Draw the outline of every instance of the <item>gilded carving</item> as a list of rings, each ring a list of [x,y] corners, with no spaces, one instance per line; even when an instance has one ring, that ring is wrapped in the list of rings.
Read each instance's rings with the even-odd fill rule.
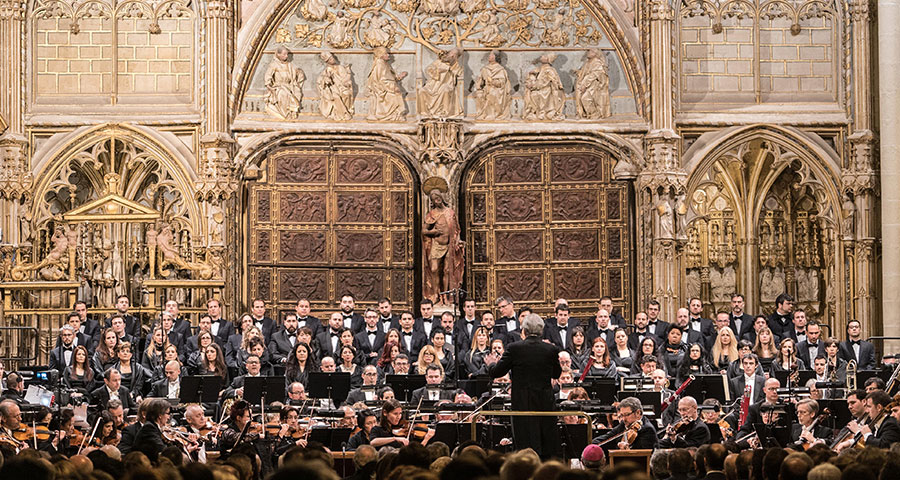
[[[475,194],[472,198],[473,201],[472,210],[473,219],[474,223],[485,223],[486,219],[486,203],[485,194]]]
[[[397,232],[392,235],[392,263],[399,265],[402,264],[406,264],[409,257],[407,249],[407,237],[401,232]]]
[[[544,301],[544,275],[542,271],[516,271],[505,271],[497,272],[497,290],[499,294],[523,301]]]
[[[473,261],[476,263],[483,263],[488,261],[487,248],[487,240],[485,232],[474,232],[471,236],[473,248]]]
[[[404,192],[392,192],[392,223],[406,223],[407,219],[407,194]]]
[[[328,28],[328,32],[325,38],[330,46],[337,49],[345,49],[353,46],[353,36],[351,31],[354,21],[346,12],[341,10],[335,13],[335,18],[332,23]]]
[[[257,236],[257,242],[255,254],[257,260],[263,262],[271,261],[271,233],[266,230],[259,230]]]
[[[272,219],[270,217],[271,209],[271,199],[269,191],[260,191],[257,196],[257,203],[256,214],[258,222],[268,222]]]
[[[614,260],[619,260],[623,259],[622,242],[622,230],[615,228],[607,228],[606,231],[607,244],[606,255],[607,259]]]
[[[268,300],[272,299],[272,291],[271,272],[267,269],[256,269],[256,298]]]
[[[608,295],[615,299],[626,297],[624,293],[626,290],[623,279],[623,270],[620,268],[607,268],[607,286],[606,291]]]
[[[346,192],[337,194],[337,221],[344,223],[381,223],[383,218],[382,195],[379,193],[353,193]]]
[[[597,155],[580,152],[579,153],[561,154],[555,154],[551,155],[551,179],[555,182],[568,182],[599,181],[603,181],[602,157]]]
[[[351,232],[336,232],[336,260],[343,263],[351,262],[363,262],[370,263],[383,261],[383,237],[382,233],[373,233]]]
[[[474,292],[473,296],[480,302],[486,302],[488,293],[488,281],[487,272],[475,272],[473,275]]]
[[[339,297],[346,292],[351,293],[357,299],[361,301],[372,302],[377,301],[384,296],[384,277],[383,272],[379,271],[365,270],[358,270],[348,271],[340,270],[336,272],[336,283],[342,287],[337,296]]]
[[[495,213],[497,222],[532,222],[542,220],[542,197],[541,192],[505,192],[501,195],[496,195],[496,211]]]
[[[330,52],[321,52],[320,59],[327,65],[317,80],[317,89],[319,93],[319,110],[324,117],[338,121],[344,121],[352,119],[354,112],[353,95],[352,74],[350,66],[338,64],[336,57]]]
[[[391,293],[390,298],[396,303],[405,303],[409,301],[408,297],[409,283],[406,271],[395,271],[392,273],[391,288]]]
[[[278,46],[275,52],[275,56],[271,62],[265,75],[265,84],[267,91],[265,98],[266,110],[270,115],[283,119],[297,119],[302,107],[302,89],[305,78],[304,72],[289,61],[290,51],[284,46]]]
[[[494,175],[496,183],[515,183],[540,182],[542,177],[541,166],[541,159],[539,155],[532,155],[525,154],[521,155],[498,155],[495,159]]]
[[[621,196],[619,190],[608,190],[606,196],[607,199],[606,204],[606,217],[608,220],[621,219]]]
[[[281,231],[279,234],[279,242],[280,260],[290,262],[322,262],[326,261],[326,235],[321,231],[309,232]]]
[[[363,36],[364,43],[373,48],[379,47],[390,48],[393,44],[395,39],[396,31],[394,26],[391,22],[390,18],[377,11],[364,23],[368,24]]]
[[[563,110],[565,103],[565,94],[563,90],[563,86],[557,71],[552,65],[556,58],[556,54],[549,53],[542,55],[536,62],[541,66],[529,72],[525,80],[524,108],[522,116],[523,120],[532,120],[545,121],[560,120],[564,119]]]
[[[493,50],[488,54],[486,65],[481,70],[476,78],[473,92],[476,102],[476,117],[481,120],[489,120],[508,119],[510,115],[511,93],[512,89],[506,68],[499,63],[499,51]]]
[[[280,213],[279,218],[282,223],[318,223],[325,222],[326,218],[325,212],[326,192],[282,192],[280,195]]]
[[[599,258],[597,231],[593,230],[559,230],[553,232],[553,248],[554,260],[563,261],[594,260]]]
[[[304,1],[299,10],[304,18],[315,21],[322,20],[327,16],[328,12],[327,6],[325,4],[322,0],[304,0]]]
[[[553,271],[554,286],[554,296],[558,298],[565,298],[569,300],[598,298],[600,295],[599,278],[597,270],[593,269],[566,269]]]
[[[399,82],[407,76],[407,71],[396,74],[388,61],[391,56],[385,47],[378,47],[373,52],[374,62],[366,82],[369,101],[369,111],[367,119],[371,121],[388,122],[400,122],[405,120],[406,106]]]
[[[379,184],[383,182],[383,163],[380,157],[373,155],[342,155],[338,160],[338,181],[341,183],[350,183]]]
[[[324,183],[327,178],[326,174],[327,170],[326,167],[327,157],[318,155],[314,156],[301,155],[293,152],[288,154],[275,156],[275,174],[276,180],[280,183]]]
[[[442,118],[460,116],[464,112],[459,98],[459,83],[462,77],[463,70],[458,61],[462,51],[455,48],[450,50],[439,52],[437,60],[427,67],[426,72],[428,77],[423,86],[417,92],[418,113],[422,116]],[[426,0],[437,2],[441,0]]]
[[[552,203],[552,217],[554,221],[567,221],[598,220],[598,212],[597,191],[555,191],[551,193]]]
[[[576,111],[580,119],[602,119],[610,116],[611,112],[610,107],[608,66],[605,55],[601,49],[592,49],[587,52],[587,59],[581,68],[576,73],[575,99]]]
[[[539,261],[543,260],[543,240],[541,231],[499,231],[495,233],[495,242],[498,262],[516,262]]]
[[[279,300],[283,302],[294,302],[298,299],[303,298],[307,298],[313,301],[328,301],[328,272],[320,270],[281,270],[279,277]]]

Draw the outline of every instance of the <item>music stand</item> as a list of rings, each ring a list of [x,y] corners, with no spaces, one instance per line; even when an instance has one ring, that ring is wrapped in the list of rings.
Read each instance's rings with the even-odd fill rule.
[[[650,391],[652,392],[631,392],[631,395],[640,400],[643,407],[651,406],[653,414],[659,418],[662,414],[661,407],[662,400],[660,392]]]
[[[478,399],[484,393],[491,390],[492,379],[489,376],[484,375],[480,376],[477,376],[471,379],[458,381],[458,386],[464,390],[471,398]]]
[[[720,374],[704,374],[702,375],[695,375],[695,379],[688,385],[682,393],[681,397],[690,396],[696,399],[716,398],[723,405],[729,404],[731,400],[726,375]]]
[[[268,404],[274,401],[283,402],[285,397],[285,381],[284,377],[276,377],[245,377],[244,382],[244,393],[243,398],[252,405],[259,405],[264,398]]]
[[[182,403],[194,403],[198,404],[205,403],[216,403],[218,400],[218,395],[222,388],[223,380],[221,377],[213,375],[204,375],[200,376],[188,376],[182,377],[181,382],[180,394]]]
[[[822,423],[835,431],[852,420],[852,416],[848,408],[846,400],[840,399],[826,399],[822,400],[818,400],[819,408],[820,412],[827,408],[832,414]]]
[[[617,399],[618,386],[615,380],[616,379],[604,377],[593,377],[587,376],[584,382],[583,386],[591,399],[607,401],[611,403]]]
[[[772,425],[763,423],[754,423],[754,427],[761,445],[765,448],[769,448],[774,447],[779,448],[783,448],[791,443],[790,438],[790,431],[788,427],[775,424]]]
[[[385,382],[394,392],[397,400],[408,402],[413,391],[426,385],[425,375],[408,375],[388,374]]]
[[[334,452],[340,452],[343,448],[343,444],[349,440],[351,431],[351,428],[313,428],[310,432],[308,441],[320,443]]]
[[[348,372],[309,372],[308,376],[309,380],[308,383],[309,387],[308,394],[309,398],[321,399],[326,398],[331,400],[333,406],[337,406],[347,398],[350,390],[351,374]]]
[[[585,426],[580,424],[562,424],[558,426],[562,453],[566,459],[573,458],[580,458],[582,452],[591,440],[588,436]]]

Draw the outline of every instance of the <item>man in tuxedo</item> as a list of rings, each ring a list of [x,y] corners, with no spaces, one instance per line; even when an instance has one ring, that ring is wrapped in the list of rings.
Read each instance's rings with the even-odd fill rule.
[[[234,398],[238,396],[242,397],[244,392],[245,379],[251,377],[260,377],[261,367],[261,361],[258,355],[249,355],[246,361],[245,365],[247,373],[243,375],[234,378],[230,386],[226,389],[222,396],[222,399]],[[271,399],[271,401],[281,400],[281,398],[276,399]]]
[[[786,293],[782,293],[776,299],[776,310],[768,316],[767,323],[775,338],[777,344],[780,340],[788,336],[788,332],[792,327],[793,321],[792,317],[793,303],[793,298]]]
[[[87,304],[83,301],[76,301],[73,307],[74,312],[78,314],[81,320],[81,328],[75,333],[81,333],[91,340],[96,344],[99,340],[100,330],[101,330],[99,322],[96,320],[88,317]]]
[[[179,356],[182,356],[185,350],[184,345],[185,340],[180,333],[174,329],[175,319],[169,312],[164,311],[160,314],[161,318],[161,322],[164,334],[167,335],[170,344],[175,345],[179,353]]]
[[[260,330],[264,338],[266,346],[270,343],[273,334],[275,330],[275,323],[273,319],[266,315],[266,305],[264,300],[260,299],[254,299],[252,302],[251,313],[254,323]]]
[[[541,341],[544,321],[537,314],[530,314],[524,321],[521,327],[526,337],[523,341],[511,343],[500,358],[493,352],[485,356],[485,363],[491,378],[501,377],[509,373],[512,381],[511,393],[512,411],[550,411],[555,409],[551,380],[559,377],[562,372],[558,362],[558,347]],[[544,459],[558,454],[559,443],[555,417],[513,417],[512,422],[514,447],[518,449],[533,448]]]
[[[619,402],[617,409],[617,415],[620,423],[607,433],[593,439],[592,443],[599,444],[608,450],[614,447],[621,449],[655,449],[658,444],[657,433],[650,420],[643,416],[643,408],[640,400],[634,397],[628,397]],[[636,423],[640,426],[635,440],[630,444],[622,437],[614,444],[615,440],[605,444],[603,443],[616,436],[621,436],[625,429]]]
[[[586,345],[593,345],[594,339],[598,337],[602,337],[607,345],[608,349],[614,344],[614,330],[610,323],[611,321],[610,311],[600,308],[597,312],[595,317],[589,324],[586,334]]]
[[[501,325],[496,325],[494,317],[491,312],[487,311],[482,314],[480,325],[481,327],[485,328],[488,338],[488,344],[492,343],[496,339],[502,340],[505,346],[507,343],[507,334],[504,327]]]
[[[791,442],[795,445],[799,446],[805,443],[812,444],[822,444],[829,445],[832,434],[831,429],[824,425],[820,424],[813,426],[819,411],[819,406],[817,401],[807,398],[799,401],[796,405],[797,423],[792,425],[791,434]]]
[[[158,381],[153,383],[151,388],[150,397],[155,397],[171,399],[180,399],[180,387],[181,365],[177,360],[167,362],[164,368],[164,378]]]
[[[378,386],[378,368],[374,365],[366,365],[363,369],[362,375],[363,383],[361,387],[350,390],[345,404],[352,405],[358,402],[372,401],[377,400],[377,395],[376,391]]]
[[[189,354],[198,350],[198,336],[203,332],[210,332],[211,334],[212,322],[211,317],[207,314],[202,314],[198,321],[198,329],[197,334],[190,336],[185,343],[185,346],[188,354]]]
[[[320,319],[310,314],[311,310],[311,305],[309,299],[303,298],[298,300],[295,308],[297,323],[297,331],[301,328],[306,327],[311,330],[312,338],[315,338],[321,331],[325,329]]]
[[[697,402],[692,396],[684,396],[678,403],[677,409],[684,426],[680,431],[676,431],[671,424],[667,426],[666,435],[659,443],[659,448],[685,448],[698,447],[709,442],[710,438],[710,433],[708,428],[704,422],[699,419]]]
[[[814,359],[820,355],[825,353],[823,342],[820,341],[821,332],[821,328],[817,321],[812,321],[807,324],[806,329],[806,340],[802,341],[797,344],[797,355],[809,369],[812,367]]]
[[[369,307],[365,312],[365,328],[354,336],[354,342],[358,351],[364,356],[366,363],[373,364],[377,361],[386,339],[386,333],[378,327],[380,313]]]
[[[731,393],[731,397],[736,399],[744,396],[745,392],[745,385],[750,385],[750,405],[761,402],[764,396],[764,385],[766,380],[763,375],[757,375],[758,357],[753,353],[741,357],[741,365],[743,370],[743,374],[730,380]]]
[[[687,345],[698,343],[704,344],[704,338],[701,332],[690,327],[690,311],[686,308],[679,308],[676,312],[676,319],[673,325],[677,325],[681,329],[682,333],[681,342]],[[664,335],[660,337],[661,342],[665,343],[668,332],[668,328]]]
[[[702,338],[703,344],[706,345],[710,340],[710,338],[715,338],[716,330],[713,321],[702,316],[703,310],[703,303],[699,298],[695,297],[690,299],[688,306],[689,312],[689,328],[700,333]]]
[[[385,334],[392,328],[400,331],[400,316],[392,312],[392,303],[390,299],[385,297],[379,301],[378,306],[379,315],[378,322],[379,329]]]
[[[103,374],[103,379],[104,385],[94,390],[91,394],[92,401],[99,406],[101,410],[107,409],[111,400],[116,399],[120,401],[126,413],[134,406],[129,390],[125,387],[121,385],[121,376],[119,371],[113,368],[109,368]]]
[[[456,322],[453,313],[450,311],[444,311],[440,316],[440,324],[441,330],[444,334],[445,348],[450,349],[451,353],[453,350],[453,345],[455,345],[456,337]],[[434,334],[437,332],[433,330],[429,340],[433,345]]]
[[[364,317],[358,313],[354,312],[355,302],[353,295],[349,294],[344,294],[341,298],[340,305],[342,320],[342,325],[343,327],[351,330],[353,334],[360,332],[364,327],[365,324]]]
[[[476,303],[474,299],[467,298],[463,304],[463,316],[457,322],[454,335],[458,353],[468,350],[471,345],[471,339],[474,332],[480,325],[480,321],[477,316],[476,311]]]
[[[141,333],[141,324],[139,320],[128,312],[130,308],[130,301],[128,295],[119,295],[116,300],[116,313],[124,319],[126,326],[125,331],[134,338],[142,338]],[[105,326],[107,327],[111,327],[111,317],[106,319]]]
[[[420,317],[415,319],[414,329],[425,334],[426,338],[430,338],[431,333],[434,328],[440,326],[440,317],[435,315],[434,314],[433,304],[432,300],[425,298],[420,302]]]
[[[193,333],[190,321],[180,315],[180,305],[175,299],[166,300],[165,307],[165,311],[169,313],[175,319],[174,326],[174,330],[182,335],[182,337],[187,343],[187,339],[191,337]]]
[[[745,305],[745,301],[743,295],[739,293],[734,293],[731,298],[731,303],[730,326],[735,336],[735,338],[739,340],[747,330],[752,328],[753,317],[744,311]]]
[[[499,319],[498,323],[503,326],[506,332],[511,332],[520,329],[520,323],[517,317],[513,301],[507,297],[501,296],[496,299],[495,304],[499,312]]]
[[[400,321],[401,327],[400,336],[401,350],[405,350],[411,362],[414,363],[417,361],[419,352],[424,346],[428,344],[428,340],[424,333],[414,329],[415,321],[411,312],[402,312]]]
[[[59,331],[59,338],[57,347],[50,351],[49,368],[57,370],[61,376],[65,368],[71,364],[71,358],[75,347],[74,343],[75,335],[74,330],[70,324],[64,324]],[[59,358],[62,353],[62,359]]]
[[[318,359],[325,356],[336,357],[336,353],[340,344],[339,336],[343,328],[344,320],[342,313],[338,312],[333,312],[329,318],[328,329],[319,333],[316,338],[316,342],[318,346]]]
[[[866,414],[866,391],[857,389],[847,393],[846,397],[848,409],[851,415],[851,421],[840,430],[836,436],[837,439],[846,438],[834,447],[835,451],[839,453],[844,450],[855,445],[854,438],[854,434],[851,428],[858,428],[864,421]]]
[[[805,311],[801,309],[794,309],[791,314],[792,318],[792,325],[786,332],[787,338],[792,338],[796,344],[805,341],[807,338],[807,319]]]
[[[853,319],[848,322],[847,327],[847,340],[841,342],[839,347],[841,357],[847,361],[856,360],[858,370],[874,369],[876,365],[875,362],[875,350],[873,345],[869,342],[861,339],[861,323],[857,320]]]
[[[410,399],[410,405],[419,405],[419,401],[424,398],[427,401],[436,401],[443,400],[454,401],[456,392],[452,389],[447,389],[439,387],[443,380],[443,372],[441,367],[435,364],[431,364],[426,367],[425,377],[426,385],[412,391]]]
[[[668,328],[668,323],[660,319],[659,320],[660,308],[660,303],[655,300],[650,300],[647,305],[646,310],[648,318],[648,327],[649,332],[658,338],[664,338]]]
[[[774,405],[778,404],[778,395],[777,391],[780,386],[779,380],[775,378],[770,378],[764,382],[763,391],[764,396],[762,401],[756,402],[749,406],[747,417],[745,421],[740,427],[736,437],[738,438],[746,436],[754,431],[754,425],[758,423],[764,423],[762,417],[760,408],[763,403]],[[739,403],[738,408],[741,408]]]
[[[235,333],[235,329],[233,323],[222,318],[222,310],[220,301],[216,298],[212,298],[207,301],[207,312],[211,321],[211,332],[214,340],[218,345],[224,349],[229,338]]]
[[[598,309],[602,309],[608,312],[610,316],[610,324],[613,329],[617,327],[626,327],[626,323],[624,317],[620,313],[615,311],[614,308],[612,298],[608,296],[602,296],[599,302]]]
[[[73,330],[74,334],[72,342],[72,347],[81,345],[86,347],[91,355],[95,347],[94,339],[80,332],[81,326],[81,319],[79,315],[73,312],[68,315],[67,319],[67,323]],[[57,338],[56,347],[59,347],[62,338]],[[99,335],[95,338],[99,339]]]
[[[633,329],[628,336],[628,348],[632,350],[638,350],[642,341],[647,337],[652,337],[659,345],[659,339],[649,331],[648,326],[649,320],[647,314],[644,312],[638,312],[635,316]]]
[[[866,446],[872,446],[886,449],[896,442],[900,442],[900,428],[896,419],[887,412],[885,412],[892,400],[890,396],[882,390],[876,390],[866,395],[866,412],[871,420],[870,423],[860,427],[856,426],[851,427],[852,431],[861,433]]]
[[[568,304],[562,303],[556,306],[555,313],[555,322],[550,324],[546,325],[543,331],[543,338],[548,340],[559,348],[564,350],[570,345],[573,334],[573,329],[569,324],[569,309]]]

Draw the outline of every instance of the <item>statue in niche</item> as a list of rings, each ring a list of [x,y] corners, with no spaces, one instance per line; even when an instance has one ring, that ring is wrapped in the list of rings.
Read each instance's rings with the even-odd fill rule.
[[[480,71],[475,81],[474,95],[476,102],[477,118],[484,120],[508,119],[510,115],[511,86],[507,70],[499,62],[499,54],[498,50],[492,50],[487,57],[488,63]]]
[[[565,100],[562,83],[558,73],[552,65],[556,58],[556,54],[549,53],[541,56],[537,61],[540,66],[528,73],[525,84],[523,120],[560,120],[564,118],[563,111]]]
[[[663,238],[674,238],[674,213],[669,194],[665,194],[660,196],[659,200],[656,206],[658,217],[659,215],[659,236]]]
[[[463,115],[463,111],[459,96],[459,83],[462,77],[463,70],[458,61],[462,51],[455,48],[447,51],[441,51],[438,55],[438,59],[426,68],[428,78],[423,86],[417,93],[417,103],[419,115],[429,117],[439,117],[443,118]]]
[[[33,238],[32,223],[33,216],[29,208],[24,208],[22,214],[19,218],[20,231],[19,244],[31,244]]]
[[[395,30],[389,19],[379,12],[375,12],[369,22],[369,26],[363,36],[366,43],[373,47],[389,47],[392,42]]]
[[[819,284],[818,271],[814,269],[801,270],[803,269],[797,271],[797,302],[817,302],[819,294]]]
[[[456,214],[447,204],[443,195],[444,190],[437,187],[430,190],[429,195],[432,205],[425,217],[425,222],[423,230],[423,249],[425,264],[423,296],[430,299],[439,305],[449,305],[453,303],[453,296],[440,293],[459,288],[462,282],[464,267],[464,244],[460,239],[460,228]]]
[[[319,21],[323,19],[327,16],[328,10],[326,4],[321,0],[305,0],[304,4],[301,6],[300,11],[301,15],[308,20]]]
[[[50,240],[53,246],[47,256],[38,266],[39,267],[38,273],[41,279],[48,281],[57,281],[65,278],[65,268],[68,264],[68,250],[70,245],[75,245],[75,238],[70,238],[69,232],[75,232],[74,228],[68,228],[61,226],[57,226]]]
[[[726,302],[730,301],[730,294],[735,290],[734,286],[736,280],[734,267],[727,265],[721,272],[717,269],[710,269],[710,280],[712,300],[716,302]]]
[[[585,119],[599,119],[609,117],[611,113],[610,109],[609,86],[608,67],[604,53],[599,49],[592,49],[587,52],[587,59],[581,69],[576,72],[575,97],[576,109],[578,116]]]
[[[701,292],[701,285],[699,271],[692,269],[686,273],[685,278],[685,294],[690,298],[695,297],[699,297]]]
[[[374,62],[366,82],[369,98],[369,109],[368,120],[383,122],[401,122],[405,120],[405,104],[399,82],[407,76],[407,71],[396,74],[388,61],[390,57],[388,50],[382,46],[374,49]]]
[[[275,52],[275,57],[269,66],[265,76],[265,84],[267,91],[265,96],[266,112],[281,119],[296,119],[301,109],[302,101],[302,89],[305,79],[305,75],[302,70],[296,67],[288,60],[290,52],[285,46],[278,46]]]
[[[354,113],[352,75],[350,66],[338,64],[336,57],[330,52],[320,52],[320,59],[327,65],[317,80],[317,88],[320,96],[319,109],[323,116],[338,121],[350,120]]]
[[[784,273],[777,269],[773,270],[767,269],[762,271],[760,278],[761,282],[761,291],[760,300],[764,302],[774,302],[778,295],[785,292],[785,280]]]
[[[341,49],[350,47],[353,43],[353,39],[351,29],[353,21],[344,11],[338,11],[326,37],[327,42],[333,47]]]
[[[855,218],[856,214],[856,209],[855,205],[848,195],[844,194],[841,206],[843,214],[841,224],[842,232],[843,236],[852,238],[854,231]]]
[[[459,0],[423,0],[421,4],[423,11],[429,14],[436,15],[453,15],[457,13],[459,9]]]

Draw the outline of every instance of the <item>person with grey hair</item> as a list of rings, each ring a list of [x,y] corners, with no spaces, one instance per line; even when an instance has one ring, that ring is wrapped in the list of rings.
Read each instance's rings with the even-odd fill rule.
[[[617,409],[617,416],[620,423],[607,433],[593,439],[592,443],[601,445],[606,449],[655,449],[658,443],[657,434],[650,420],[643,416],[643,408],[640,400],[634,397],[628,397],[619,402]],[[627,441],[630,433],[625,431],[636,431],[636,435],[631,442]]]
[[[496,353],[492,352],[484,357],[490,377],[497,378],[509,373],[512,381],[511,403],[513,411],[551,411],[555,409],[555,405],[551,380],[559,377],[562,372],[558,359],[559,347],[542,341],[543,321],[537,314],[528,314],[522,323],[522,330],[525,336],[523,341],[510,344],[498,361]],[[541,417],[514,417],[512,426],[515,449],[533,448],[543,459],[558,455],[559,444],[555,418],[550,416]]]
[[[710,433],[708,427],[703,421],[699,419],[698,410],[698,405],[695,399],[690,396],[685,396],[678,402],[677,412],[681,418],[680,421],[673,424],[669,424],[666,429],[666,435],[659,443],[660,448],[685,448],[696,447],[708,443],[710,439]]]
[[[807,480],[841,480],[841,470],[833,464],[829,463],[822,463],[812,468],[807,475]]]
[[[832,430],[816,421],[819,410],[819,406],[817,401],[811,398],[807,398],[799,401],[796,406],[797,423],[793,423],[791,431],[791,440],[798,446],[805,444],[811,445],[821,443],[829,445],[832,434]]]

